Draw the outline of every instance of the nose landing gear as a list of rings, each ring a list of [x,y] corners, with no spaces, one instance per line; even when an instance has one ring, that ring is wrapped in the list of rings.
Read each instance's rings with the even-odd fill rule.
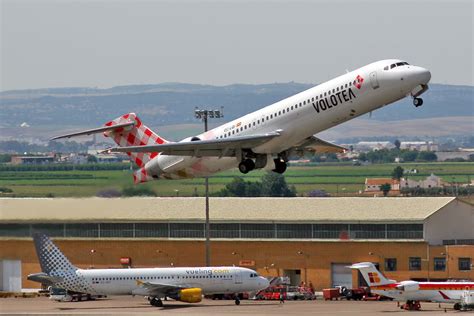
[[[422,105],[423,103],[423,99],[421,98],[416,97],[414,98],[413,99],[413,105],[416,107],[418,107]]]

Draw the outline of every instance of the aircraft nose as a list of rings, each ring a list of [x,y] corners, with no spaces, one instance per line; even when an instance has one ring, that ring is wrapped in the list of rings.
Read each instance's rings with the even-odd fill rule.
[[[421,84],[426,84],[430,81],[431,77],[431,75],[430,71],[424,68],[420,67],[416,67],[416,69],[414,69],[414,75],[415,77],[417,82]]]
[[[260,288],[260,289],[264,289],[268,287],[270,283],[268,279],[264,277],[260,277],[260,279],[258,283]]]

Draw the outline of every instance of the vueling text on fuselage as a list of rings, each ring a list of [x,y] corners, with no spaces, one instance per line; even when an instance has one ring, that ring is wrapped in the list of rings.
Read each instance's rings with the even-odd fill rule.
[[[336,93],[330,96],[320,100],[313,103],[312,104],[314,108],[318,113],[322,110],[326,110],[344,102],[347,102],[351,100],[356,97],[354,93],[351,88],[346,89],[348,90],[343,90]]]

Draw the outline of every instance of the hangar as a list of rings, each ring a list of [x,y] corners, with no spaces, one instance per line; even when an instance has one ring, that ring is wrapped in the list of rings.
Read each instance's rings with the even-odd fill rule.
[[[311,283],[317,289],[335,285],[357,286],[364,281],[355,273],[345,267],[356,261],[373,261],[390,277],[396,279],[473,279],[472,261],[474,257],[474,206],[452,197],[385,198],[344,197],[340,198],[210,198],[211,226],[211,265],[239,265],[251,267],[268,276],[289,276],[294,284],[302,282]],[[26,280],[26,274],[40,271],[31,239],[32,232],[40,231],[52,236],[75,265],[87,268],[132,266],[137,267],[168,266],[204,266],[204,198],[84,198],[27,199],[4,198],[0,200],[0,243],[2,250],[0,258],[4,262],[18,262],[24,288],[38,286]]]

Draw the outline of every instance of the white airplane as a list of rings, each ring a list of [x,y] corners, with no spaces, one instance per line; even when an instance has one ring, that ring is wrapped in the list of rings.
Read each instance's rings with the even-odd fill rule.
[[[208,176],[217,172],[236,167],[244,174],[254,169],[267,168],[281,174],[286,170],[288,157],[295,154],[301,155],[307,152],[344,152],[344,148],[324,141],[312,135],[411,95],[415,106],[421,106],[423,101],[419,96],[427,90],[431,75],[429,70],[394,59],[375,62],[251,113],[196,136],[187,138],[179,142],[170,142],[157,135],[144,125],[134,113],[127,114],[107,123],[103,127],[55,137],[51,140],[103,132],[105,136],[112,137],[120,147],[109,149],[105,152],[126,152],[140,168],[134,174],[134,182],[138,183],[160,178],[172,179]]]
[[[355,263],[350,268],[359,270],[373,293],[392,298],[398,301],[406,301],[402,308],[409,310],[418,310],[421,308],[420,301],[444,303],[454,303],[454,309],[460,309],[460,305],[461,297],[466,290],[470,291],[474,290],[474,282],[419,282],[411,280],[398,282],[388,279],[377,269],[373,263],[370,262]]]
[[[236,294],[236,293],[257,291],[269,287],[269,281],[251,269],[236,267],[191,267],[169,268],[141,268],[119,269],[94,269],[86,270],[75,267],[45,234],[34,234],[34,241],[42,272],[28,275],[28,280],[38,282],[71,291],[85,293],[93,295],[142,295],[148,297],[151,305],[159,307],[164,306],[161,299],[168,297],[182,302],[195,303],[202,301],[202,295],[213,294]],[[235,303],[239,306],[240,302],[236,295]]]

